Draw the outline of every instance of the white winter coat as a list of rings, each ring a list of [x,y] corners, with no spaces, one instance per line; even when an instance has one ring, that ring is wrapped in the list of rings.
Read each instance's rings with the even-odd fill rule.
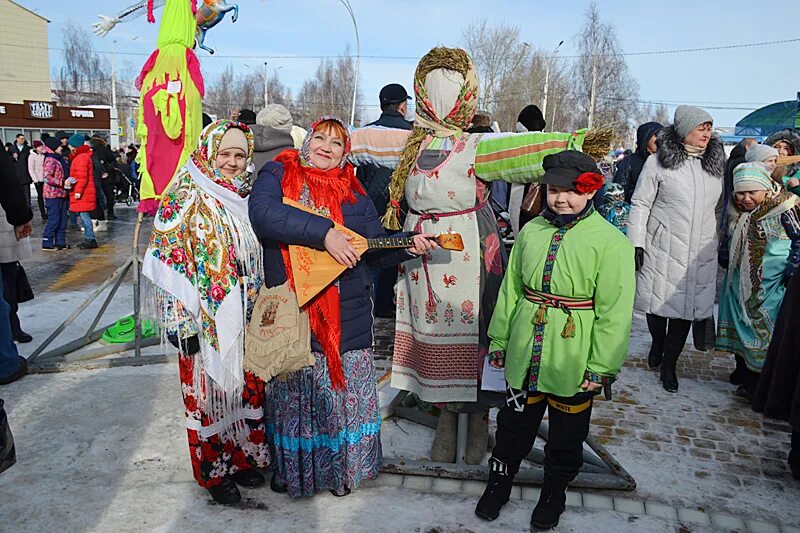
[[[627,234],[634,246],[645,250],[644,263],[637,277],[636,308],[644,312],[663,317],[690,320],[700,320],[712,317],[716,291],[718,234],[718,220],[721,210],[725,154],[719,138],[713,136],[702,158],[689,157],[673,128],[668,126],[659,135],[657,156],[648,158],[642,170],[632,200],[632,207]]]
[[[32,251],[29,237],[17,241],[15,236],[14,227],[9,224],[4,220],[0,220],[0,263],[9,263],[29,259],[32,255]]]

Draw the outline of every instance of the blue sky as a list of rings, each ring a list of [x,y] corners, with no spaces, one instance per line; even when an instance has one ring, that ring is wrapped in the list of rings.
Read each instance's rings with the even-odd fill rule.
[[[583,12],[590,0],[572,0],[557,2],[497,0],[409,0],[402,2],[351,0],[359,28],[362,55],[421,57],[432,45],[459,45],[462,28],[472,20],[486,18],[491,22],[506,22],[520,26],[522,40],[547,49],[564,40],[560,56],[575,54]],[[711,109],[715,107],[753,109],[772,102],[793,99],[800,88],[793,64],[800,51],[799,43],[683,54],[627,57],[628,66],[640,85],[640,99],[661,102],[688,103],[707,107],[719,126],[731,126],[748,113],[748,109]],[[625,52],[680,49],[782,40],[800,37],[796,22],[800,17],[800,2],[786,2],[763,9],[753,1],[673,0],[666,2],[600,1],[601,16],[615,24],[619,41]],[[239,0],[240,18],[235,24],[228,18],[210,32],[207,42],[219,55],[337,55],[348,45],[355,51],[354,31],[347,12],[338,0]],[[50,48],[61,46],[61,29],[68,18],[89,29],[99,13],[110,15],[135,2],[128,0],[87,1],[17,0],[21,4],[52,20],[49,29]],[[376,104],[378,90],[386,83],[400,82],[410,91],[415,59],[361,59],[363,104]],[[120,51],[149,54],[155,46],[157,27],[142,18],[117,26],[107,38],[94,37],[96,49],[109,51],[115,38]],[[267,59],[270,73],[278,67],[281,80],[296,92],[303,80],[311,76],[318,63],[317,58]],[[221,71],[228,63],[247,71],[246,64],[262,69],[264,59],[225,59],[198,52],[205,72]],[[127,64],[139,68],[145,56],[119,56],[119,65]],[[61,52],[51,51],[51,68],[58,68]],[[367,114],[377,115],[375,106]]]

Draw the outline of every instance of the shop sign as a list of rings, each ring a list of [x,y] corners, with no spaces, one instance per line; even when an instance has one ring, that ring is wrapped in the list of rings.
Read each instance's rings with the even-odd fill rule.
[[[52,103],[48,102],[27,102],[28,108],[29,113],[31,118],[40,119],[50,119],[54,118],[54,107]]]
[[[94,118],[94,113],[92,110],[84,109],[70,109],[71,117],[76,118]]]
[[[6,108],[4,105],[0,105],[0,114],[5,114],[7,113]]]

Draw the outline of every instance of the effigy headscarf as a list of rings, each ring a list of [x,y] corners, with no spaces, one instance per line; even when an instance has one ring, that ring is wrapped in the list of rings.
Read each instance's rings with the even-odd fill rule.
[[[477,109],[479,90],[477,72],[473,62],[465,50],[455,48],[437,47],[428,52],[420,61],[415,71],[414,86],[416,113],[415,126],[406,143],[398,165],[393,172],[390,187],[390,204],[382,219],[384,227],[396,230],[400,229],[398,213],[400,202],[405,193],[405,184],[409,174],[416,161],[421,144],[427,135],[443,138],[460,135],[469,125]],[[452,71],[461,75],[464,79],[454,105],[447,113],[436,109],[440,99],[438,94],[429,94],[426,83],[429,74],[437,70]]]

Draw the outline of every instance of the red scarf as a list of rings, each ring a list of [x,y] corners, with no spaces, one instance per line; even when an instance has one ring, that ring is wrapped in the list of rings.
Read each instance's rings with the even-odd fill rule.
[[[299,201],[305,185],[310,193],[311,207],[317,210],[327,209],[330,213],[330,219],[339,224],[343,224],[342,205],[345,201],[356,203],[355,193],[365,195],[364,189],[356,178],[352,164],[347,163],[341,168],[336,168],[325,171],[301,164],[298,151],[294,149],[286,149],[274,159],[283,165],[282,192],[287,198]],[[325,354],[332,386],[335,390],[344,390],[345,384],[341,361],[340,346],[341,337],[340,297],[338,288],[334,282],[324,289],[306,305],[311,329]],[[281,250],[290,287],[295,290],[288,247],[282,243]]]

